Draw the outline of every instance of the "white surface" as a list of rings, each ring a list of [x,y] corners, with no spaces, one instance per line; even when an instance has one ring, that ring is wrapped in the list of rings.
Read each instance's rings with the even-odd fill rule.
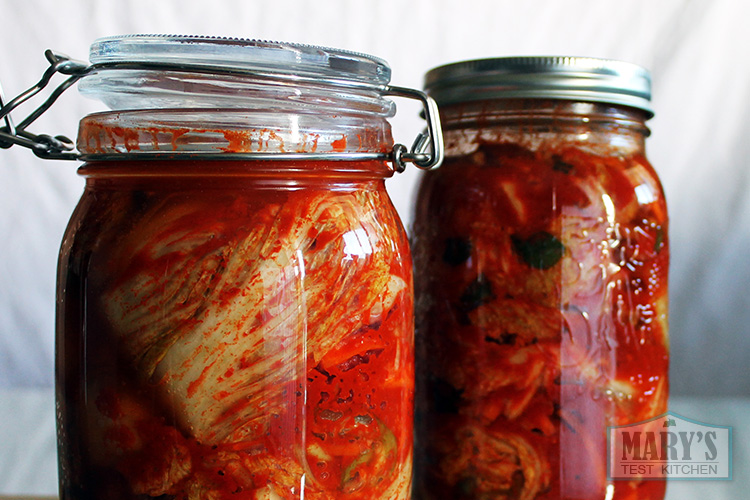
[[[55,449],[55,430],[54,395],[51,389],[0,391],[0,495],[57,495],[57,475]],[[750,399],[728,398],[707,399],[689,398],[672,398],[669,409],[687,418],[716,425],[733,426],[733,481],[669,481],[666,500],[737,500],[747,498],[750,490],[750,477],[747,465],[750,454],[750,434],[743,431],[750,426]]]
[[[52,389],[15,389],[13,390],[0,390],[0,495],[18,494],[57,495],[57,468],[54,393]]]
[[[735,0],[460,0],[287,0],[283,2],[235,0],[120,0],[113,2],[86,0],[0,0],[3,27],[0,31],[0,76],[7,96],[16,94],[37,80],[45,66],[43,50],[50,47],[85,60],[89,43],[99,36],[138,32],[175,32],[277,39],[339,47],[375,54],[391,62],[395,85],[420,87],[423,73],[435,65],[470,58],[520,54],[574,54],[625,59],[653,70],[655,119],[650,123],[654,134],[648,143],[649,155],[663,179],[672,214],[672,296],[673,394],[750,395],[749,365],[750,339],[745,326],[750,323],[750,294],[745,293],[750,277],[750,201],[748,159],[750,155],[750,46],[746,24],[750,14],[750,2]],[[55,262],[61,234],[83,186],[72,164],[37,160],[26,150],[0,151],[0,387],[52,385]],[[78,119],[98,106],[71,91],[31,129],[37,132],[74,135]],[[413,168],[388,184],[402,217],[409,223],[416,172]],[[416,107],[400,102],[401,110],[395,122],[397,140],[409,144],[421,126]]]

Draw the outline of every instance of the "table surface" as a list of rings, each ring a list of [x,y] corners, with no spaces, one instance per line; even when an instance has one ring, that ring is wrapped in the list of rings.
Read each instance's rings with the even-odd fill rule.
[[[57,475],[54,396],[52,390],[6,390],[0,390],[0,500],[52,500],[57,493]],[[750,476],[747,465],[750,454],[750,434],[743,431],[750,426],[750,398],[719,398],[713,399],[681,397],[673,397],[670,401],[670,410],[691,419],[712,424],[733,427],[733,479],[728,481],[673,480],[669,482],[666,500],[736,500],[750,497]]]

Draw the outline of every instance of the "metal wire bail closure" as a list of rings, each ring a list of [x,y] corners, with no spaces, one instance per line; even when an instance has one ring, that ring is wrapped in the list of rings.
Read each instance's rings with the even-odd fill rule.
[[[249,76],[261,79],[272,79],[272,75],[259,71],[221,66],[181,64],[176,63],[120,62],[89,64],[72,59],[66,55],[47,50],[44,55],[50,63],[39,82],[6,103],[0,85],[0,119],[5,123],[0,129],[0,148],[6,149],[18,145],[29,148],[39,157],[45,159],[78,160],[87,161],[115,158],[111,155],[83,155],[75,151],[74,141],[65,136],[37,135],[27,131],[27,127],[52,106],[62,93],[81,79],[102,70],[124,69],[161,70],[190,73],[207,73]],[[206,159],[268,160],[292,161],[301,160],[345,161],[384,160],[391,162],[395,171],[404,172],[407,163],[412,163],[421,169],[428,170],[439,167],[444,158],[444,147],[438,110],[435,101],[425,93],[419,90],[382,84],[376,88],[382,95],[420,100],[427,124],[426,130],[418,135],[410,149],[397,142],[389,153],[279,153],[259,152],[237,153],[189,153],[195,157]],[[56,73],[69,76],[49,94],[45,101],[17,125],[12,121],[11,112],[37,95],[48,86]],[[179,155],[172,152],[138,154],[141,159],[172,159]],[[315,80],[313,78],[296,76],[294,80],[302,82]],[[344,86],[357,87],[355,82],[345,82]]]
[[[67,56],[47,50],[45,56],[50,64],[40,80],[36,84],[20,94],[6,104],[0,86],[0,118],[5,124],[0,130],[0,148],[6,149],[17,144],[31,149],[39,157],[49,159],[78,159],[78,155],[72,152],[74,148],[74,142],[65,136],[36,135],[27,131],[26,128],[44,113],[57,99],[68,88],[89,72],[89,66],[85,63],[71,59]],[[11,111],[35,96],[48,85],[56,73],[71,76],[64,81],[50,94],[46,100],[19,124],[15,125],[10,115]]]

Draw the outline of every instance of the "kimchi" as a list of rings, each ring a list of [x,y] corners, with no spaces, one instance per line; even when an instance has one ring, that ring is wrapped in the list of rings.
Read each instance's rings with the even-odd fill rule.
[[[448,154],[441,170],[425,173],[419,191],[413,240],[417,304],[417,423],[415,497],[421,499],[586,499],[651,500],[664,498],[664,480],[608,481],[606,427],[645,421],[665,412],[668,392],[667,277],[669,255],[667,214],[662,188],[643,151],[643,113],[628,108],[561,101],[519,100],[457,104],[443,109]]]

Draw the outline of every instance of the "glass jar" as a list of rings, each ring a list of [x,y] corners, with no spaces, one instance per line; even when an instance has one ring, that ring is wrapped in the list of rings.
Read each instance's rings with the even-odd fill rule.
[[[391,71],[384,60],[332,49],[258,41],[159,36],[105,38],[94,43],[80,91],[103,101],[113,110],[90,115],[81,121],[77,146],[84,161],[85,190],[65,233],[59,260],[57,328],[57,392],[61,495],[62,500],[171,498],[176,499],[408,499],[412,480],[413,330],[412,266],[405,233],[385,189],[385,179],[393,174],[389,118],[396,108],[384,95]]]
[[[619,481],[608,480],[607,428],[647,421],[666,412],[668,389],[667,275],[669,258],[667,214],[662,187],[644,152],[650,96],[650,79],[646,70],[623,63],[583,58],[530,57],[469,61],[437,68],[426,75],[426,88],[440,106],[447,156],[441,169],[423,175],[417,200],[412,247],[415,263],[417,374],[415,499],[481,499],[656,500],[664,497],[665,480],[635,476]]]

